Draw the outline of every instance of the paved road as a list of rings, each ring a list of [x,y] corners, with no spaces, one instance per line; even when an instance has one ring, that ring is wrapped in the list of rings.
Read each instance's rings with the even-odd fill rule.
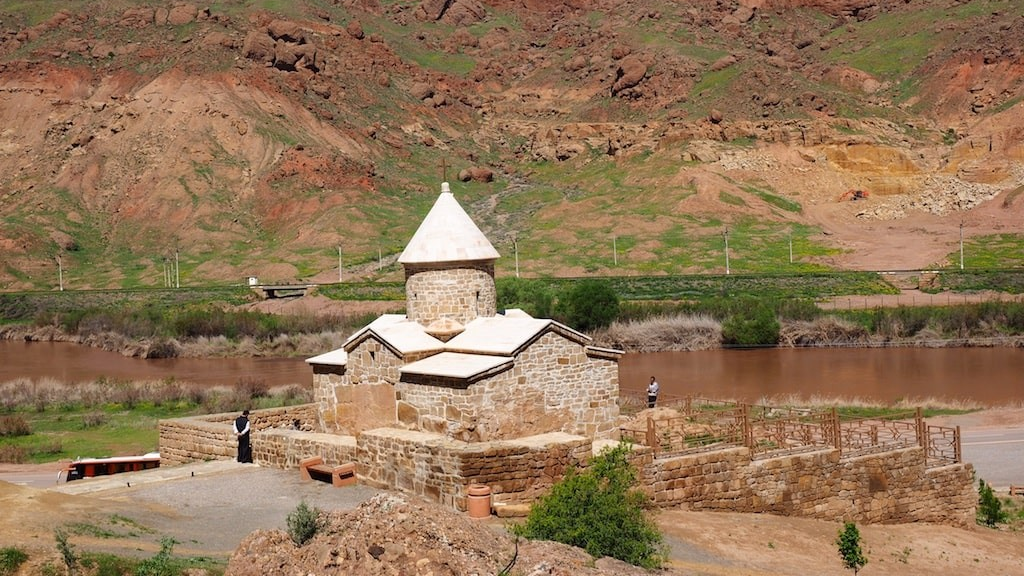
[[[962,430],[961,444],[964,460],[974,464],[977,477],[984,480],[1000,493],[1005,493],[1011,484],[1024,486],[1024,428],[997,428],[999,429]]]
[[[228,461],[212,461],[56,483],[54,474],[36,475],[49,492],[90,497],[88,506],[100,506],[103,513],[85,512],[72,506],[65,508],[67,522],[92,524],[120,536],[92,544],[112,551],[139,550],[143,544],[154,550],[158,548],[160,539],[168,535],[177,542],[175,554],[227,557],[250,532],[260,529],[286,529],[286,517],[302,502],[326,511],[352,509],[379,492],[367,486],[360,485],[337,488],[325,482],[302,481],[298,470],[281,470]],[[10,481],[15,474],[2,473],[0,479]],[[33,480],[27,475],[22,475],[22,480]]]

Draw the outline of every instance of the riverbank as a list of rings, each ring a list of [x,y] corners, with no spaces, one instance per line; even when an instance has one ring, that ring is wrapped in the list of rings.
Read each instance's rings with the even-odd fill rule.
[[[1024,332],[1016,325],[1024,296],[992,292],[964,294],[928,294],[915,290],[905,290],[898,294],[835,297],[815,303],[820,315],[810,320],[786,318],[779,319],[777,348],[824,347],[1024,347]],[[340,347],[349,335],[364,324],[340,326],[335,329],[309,333],[286,333],[269,338],[209,336],[186,338],[135,338],[110,330],[71,334],[55,324],[40,325],[17,324],[0,325],[0,339],[36,342],[66,342],[101,349],[136,358],[310,357]],[[723,347],[723,323],[707,313],[657,315],[637,320],[619,321],[592,333],[596,345],[633,352],[713,350]],[[375,318],[381,314],[400,312],[401,301],[338,301],[314,295],[246,303],[231,308],[238,311],[284,316],[329,319]],[[886,312],[887,318],[871,320],[860,316],[882,310],[905,309],[938,310],[988,303],[1014,307],[1004,314],[998,309],[949,314],[939,312],[904,314]],[[874,330],[866,328],[874,322]]]

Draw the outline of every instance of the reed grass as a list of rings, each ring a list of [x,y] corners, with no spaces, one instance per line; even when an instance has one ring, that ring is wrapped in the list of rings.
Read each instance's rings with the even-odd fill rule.
[[[312,389],[295,385],[270,387],[259,378],[242,378],[232,386],[214,387],[186,384],[171,379],[155,382],[135,382],[100,379],[83,383],[67,383],[49,379],[37,381],[23,378],[0,383],[1,421],[15,424],[25,421],[30,433],[4,437],[0,447],[0,462],[44,462],[86,455],[95,456],[137,454],[155,450],[158,444],[158,423],[160,419],[212,413],[236,412],[246,408],[256,409],[308,403],[312,401]]]
[[[708,315],[664,315],[638,320],[632,320],[624,322],[614,322],[608,327],[593,333],[594,340],[604,346],[635,352],[674,351],[687,351],[712,349],[721,347],[721,323]]]

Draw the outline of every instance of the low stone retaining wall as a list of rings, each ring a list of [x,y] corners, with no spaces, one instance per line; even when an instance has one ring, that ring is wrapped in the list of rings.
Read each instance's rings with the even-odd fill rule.
[[[639,471],[640,483],[659,507],[683,505],[692,509],[760,513],[870,523],[931,522],[961,526],[973,524],[975,512],[972,465],[963,463],[928,469],[923,448],[911,447],[844,459],[838,450],[828,449],[770,458],[753,458],[749,448],[737,447],[695,454],[655,458],[652,448],[635,445],[632,458]],[[440,434],[391,428],[372,429],[353,436],[310,432],[316,421],[316,408],[313,404],[252,413],[254,461],[260,465],[286,469],[298,468],[301,459],[320,455],[331,466],[355,461],[359,481],[371,486],[415,494],[464,511],[467,507],[467,488],[471,483],[490,486],[495,507],[530,505],[563,476],[568,466],[588,460],[595,447],[615,444],[608,441],[592,442],[589,438],[563,433],[552,433],[518,439],[487,442],[461,442]],[[163,466],[202,460],[236,458],[237,444],[231,426],[235,413],[160,421],[160,449]]]
[[[753,460],[749,448],[739,447],[667,458],[652,458],[647,447],[636,455],[647,489],[658,506],[687,505],[690,509],[761,513],[835,520],[849,520],[868,523],[930,522],[962,526],[973,524],[976,498],[973,489],[973,465],[964,463],[927,469],[924,449],[915,447],[844,459],[836,449]]]
[[[259,441],[253,443],[253,460],[260,465],[282,469],[298,469],[300,461],[311,456],[321,456],[326,464],[333,466],[356,461],[357,451],[357,442],[355,437],[321,433],[311,433],[290,429],[271,429],[258,433]]]
[[[516,440],[470,443],[453,440],[442,435],[415,431],[386,428],[363,432],[358,438],[359,450],[357,474],[361,482],[381,488],[395,489],[429,498],[460,510],[466,510],[466,488],[473,482],[491,487],[493,502],[499,506],[531,503],[564,474],[566,467],[591,455],[591,441],[584,437],[561,433],[551,433]]]
[[[191,462],[222,459],[233,459],[237,457],[237,441],[231,425],[240,413],[222,413],[200,416],[163,420],[159,421],[159,450],[161,457],[161,465],[177,465]],[[261,448],[260,443],[264,441],[265,432],[275,430],[311,431],[317,427],[317,404],[300,405],[252,411],[250,415],[251,438],[255,462],[262,463],[257,457],[258,452],[269,456],[274,451]]]

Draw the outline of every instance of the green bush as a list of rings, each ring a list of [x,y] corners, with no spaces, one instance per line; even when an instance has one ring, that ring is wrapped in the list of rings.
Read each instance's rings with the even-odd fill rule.
[[[860,536],[859,532],[855,524],[851,522],[846,522],[843,529],[839,532],[836,543],[845,568],[853,570],[855,576],[859,570],[869,562],[861,549]]]
[[[736,307],[731,314],[722,324],[722,336],[724,344],[743,347],[766,346],[775,346],[778,342],[780,330],[780,324],[775,313],[770,307],[759,301],[751,299],[743,299],[741,305]]]
[[[978,522],[987,526],[992,527],[999,523],[1005,522],[1007,518],[1007,514],[1002,509],[1002,504],[995,495],[991,487],[983,480],[979,478],[979,486],[978,491],[979,495],[978,506]]]
[[[152,557],[142,561],[137,565],[134,574],[137,576],[176,576],[180,571],[173,560],[171,553],[176,542],[173,538],[167,537],[161,538],[161,548],[159,552]]]
[[[21,564],[25,562],[28,558],[27,554],[18,548],[13,547],[0,548],[0,576],[8,576],[16,573]]]
[[[541,280],[525,279],[514,277],[500,279],[496,282],[497,296],[497,305],[500,310],[512,308],[519,308],[536,318],[550,318],[553,314],[554,292],[548,284]]]
[[[581,331],[587,331],[608,326],[617,318],[619,311],[619,298],[609,282],[605,280],[591,279],[585,279],[575,283],[569,287],[558,300],[556,307],[556,316],[567,324]]]
[[[289,535],[295,544],[301,546],[313,538],[322,527],[321,514],[321,510],[315,507],[310,507],[302,500],[294,511],[287,516],[286,521]]]
[[[515,528],[516,533],[527,538],[557,541],[584,549],[594,557],[610,556],[644,568],[658,568],[665,561],[667,554],[661,533],[644,511],[649,497],[634,487],[637,473],[627,459],[629,446],[621,442],[617,447],[603,451],[592,459],[583,472],[570,467],[563,480],[555,484],[550,491],[533,506],[525,524]]]

